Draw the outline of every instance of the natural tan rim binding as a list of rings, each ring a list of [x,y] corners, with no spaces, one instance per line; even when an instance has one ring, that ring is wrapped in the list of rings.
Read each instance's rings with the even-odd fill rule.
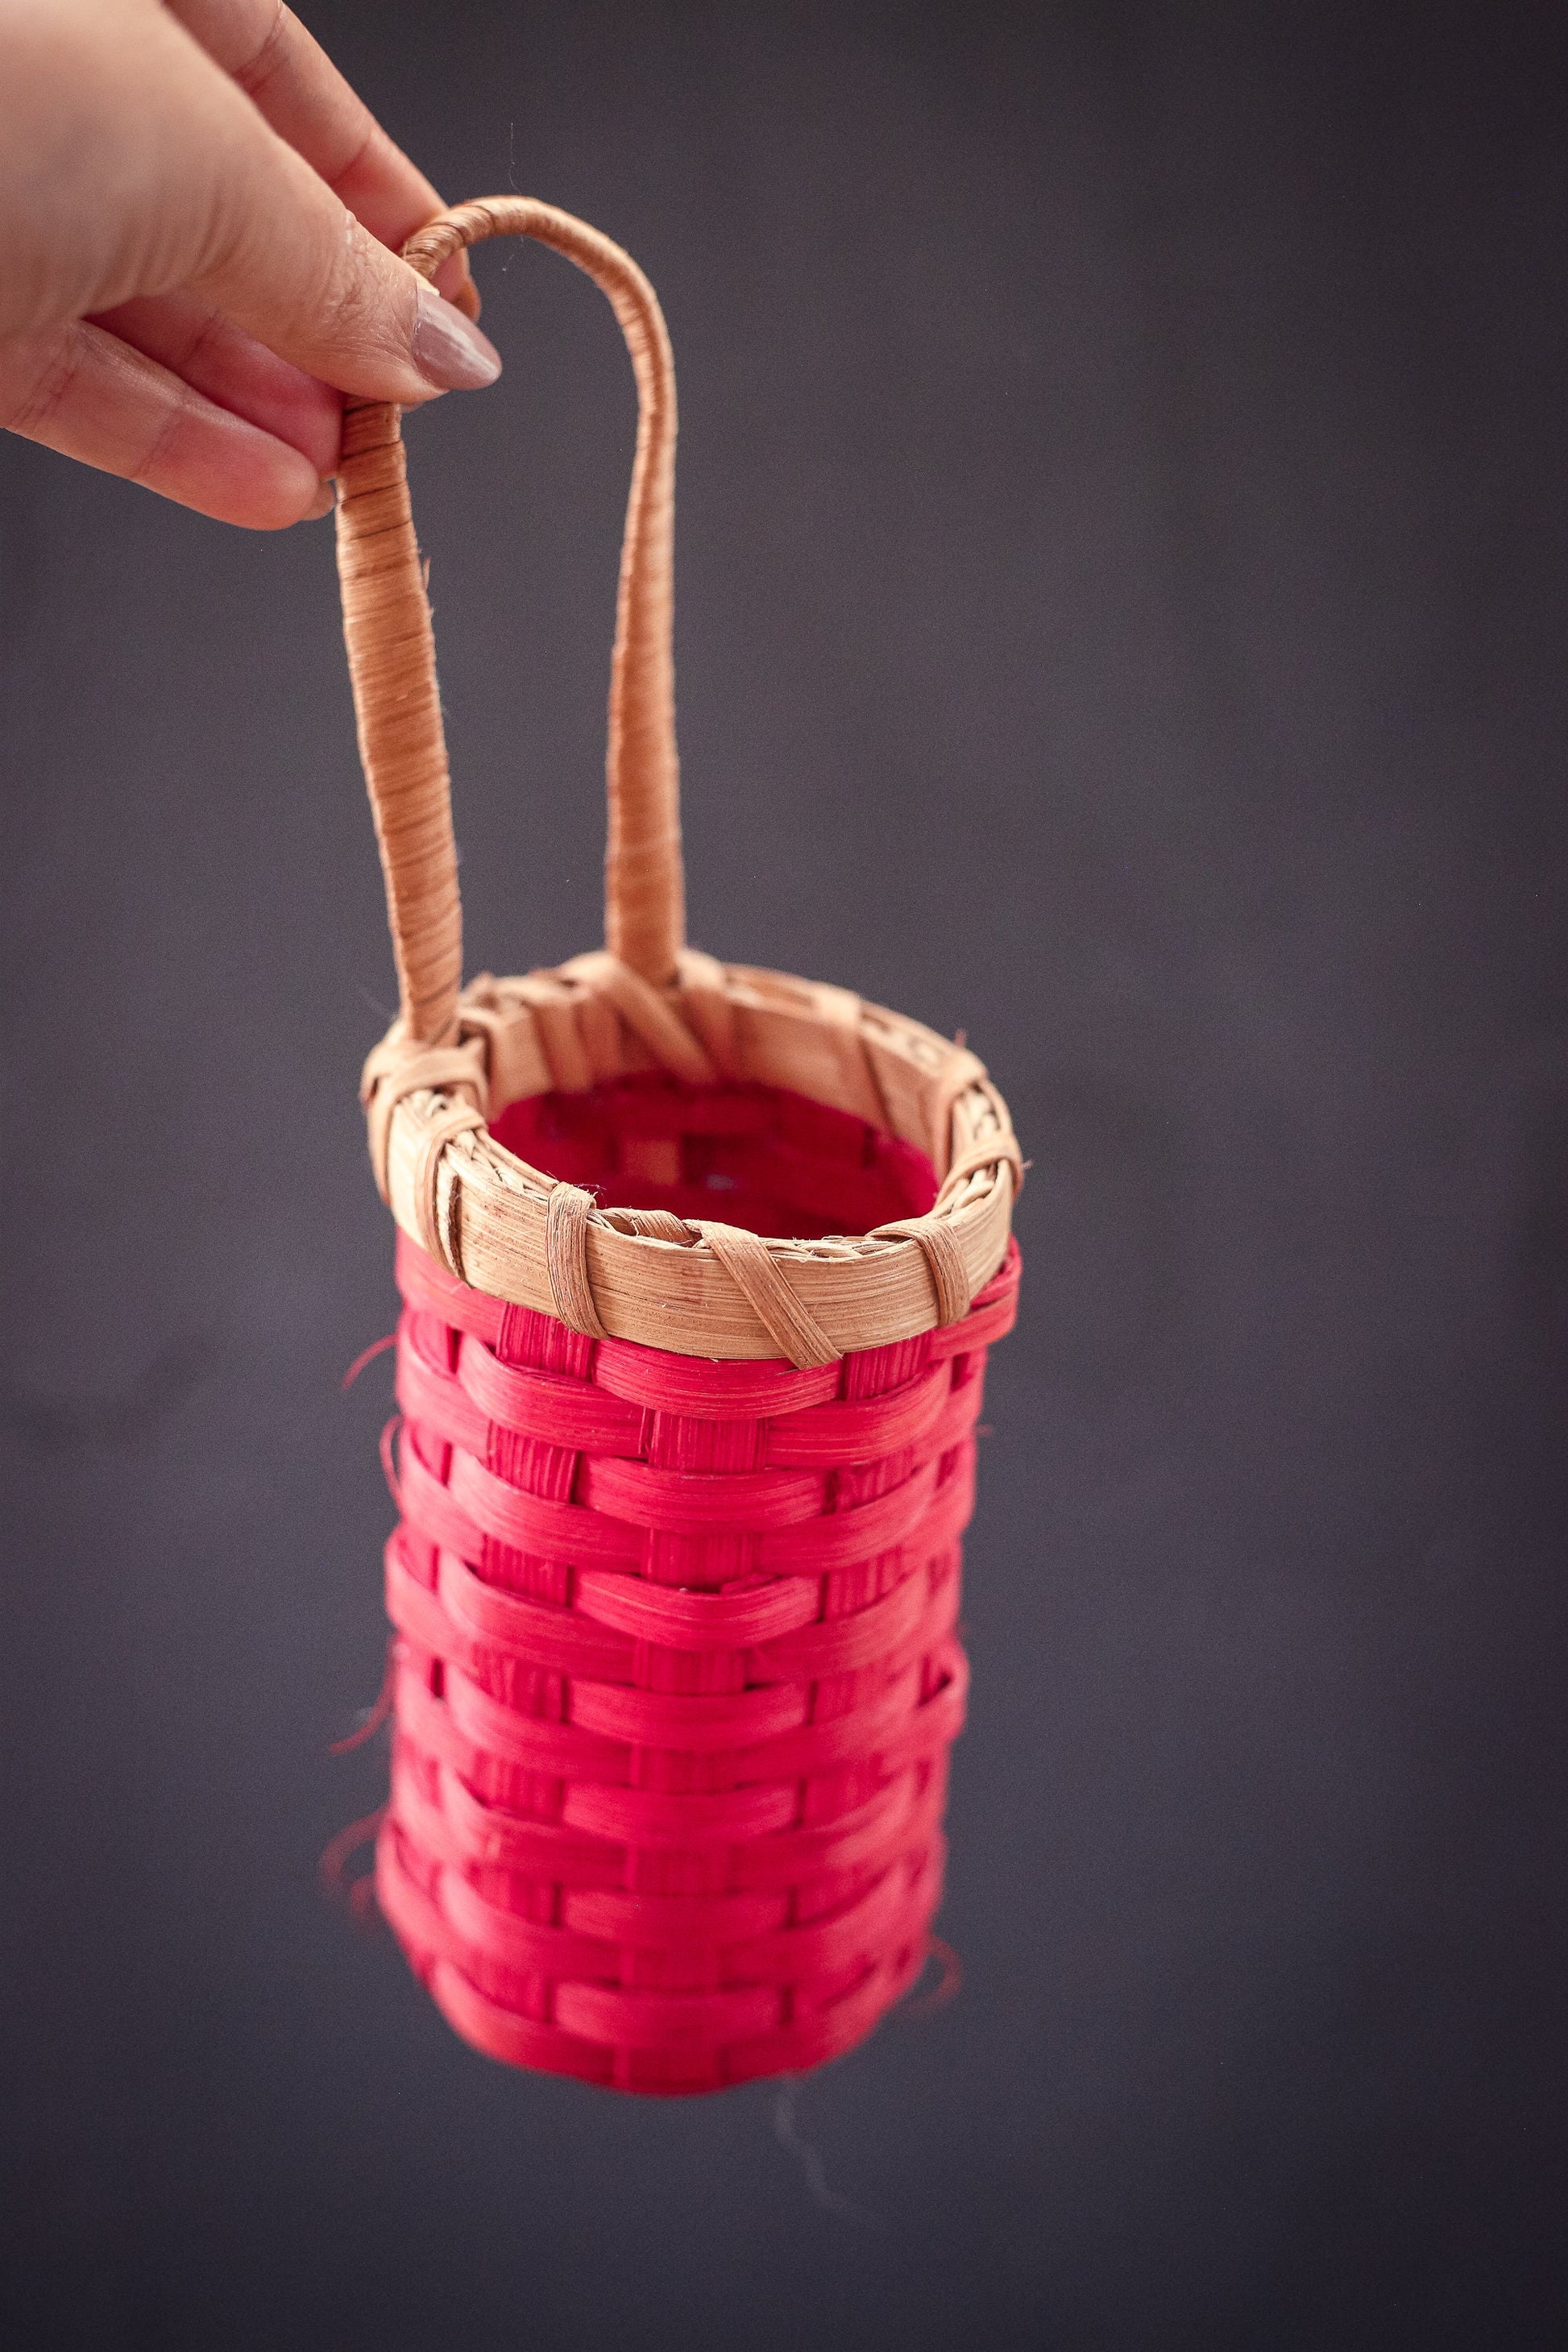
[[[1022,1163],[1005,1106],[972,1053],[842,990],[719,962],[685,946],[672,660],[675,383],[668,337],[653,288],[627,254],[588,225],[531,197],[471,202],[437,216],[404,250],[426,278],[458,248],[500,234],[529,235],[573,260],[606,293],[625,334],[638,389],[639,420],[619,580],[607,748],[606,948],[521,980],[461,983],[461,909],[431,617],[411,515],[398,410],[382,404],[352,404],[345,415],[338,514],[339,568],[359,740],[382,856],[400,995],[399,1020],[366,1065],[364,1088],[374,1167],[400,1226],[459,1277],[497,1297],[552,1313],[581,1331],[711,1358],[786,1357],[803,1368],[959,1319],[1005,1255]],[[820,1243],[766,1240],[656,1213],[605,1209],[499,1146],[484,1123],[513,1099],[552,1089],[574,1091],[647,1068],[698,1085],[726,1077],[781,1086],[864,1118],[930,1152],[943,1181],[934,1210],[863,1235]]]

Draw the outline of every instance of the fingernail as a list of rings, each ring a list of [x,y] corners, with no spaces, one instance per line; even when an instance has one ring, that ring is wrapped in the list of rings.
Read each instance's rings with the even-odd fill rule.
[[[321,482],[317,497],[300,518],[305,520],[321,519],[333,510],[335,504],[335,488],[332,480],[325,479]]]
[[[501,358],[487,337],[458,310],[428,287],[421,286],[413,345],[416,364],[427,382],[437,390],[481,388],[494,383],[501,371]]]

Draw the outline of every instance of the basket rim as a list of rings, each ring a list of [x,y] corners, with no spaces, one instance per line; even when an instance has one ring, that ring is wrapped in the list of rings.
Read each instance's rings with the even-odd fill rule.
[[[405,1037],[399,1021],[368,1058],[363,1092],[378,1180],[399,1227],[457,1278],[502,1302],[552,1314],[575,1330],[717,1360],[783,1357],[816,1364],[959,1320],[1005,1258],[1023,1164],[1005,1102],[968,1045],[837,987],[687,950],[673,988],[660,992],[602,951],[510,980],[480,975],[462,992],[458,1045],[436,1048]],[[579,1092],[622,1076],[659,1068],[690,1083],[762,1081],[858,1116],[930,1155],[942,1188],[931,1211],[860,1234],[803,1241],[606,1203],[521,1159],[489,1133],[488,1122],[511,1102],[551,1090]]]

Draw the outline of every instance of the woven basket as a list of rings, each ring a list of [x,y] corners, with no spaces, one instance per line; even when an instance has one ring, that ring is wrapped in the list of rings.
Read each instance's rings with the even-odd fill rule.
[[[605,949],[520,979],[461,982],[460,907],[430,618],[409,509],[397,411],[363,404],[347,415],[338,512],[340,573],[361,748],[384,868],[402,1013],[364,1072],[372,1164],[398,1225],[399,1525],[386,1549],[388,1610],[396,1632],[393,1793],[377,1846],[377,1896],[415,1969],[458,2032],[495,2058],[637,2092],[689,2093],[814,2065],[858,2042],[920,1972],[941,1887],[946,1752],[963,1720],[966,1667],[954,1633],[985,1348],[1012,1324],[1018,1272],[1009,1213],[1022,1168],[1005,1107],[973,1053],[843,990],[717,961],[685,947],[671,657],[674,384],[668,337],[653,290],[626,254],[584,224],[530,198],[496,198],[443,214],[405,248],[426,277],[458,247],[504,232],[532,236],[584,268],[612,301],[632,356],[641,402],[610,689]]]

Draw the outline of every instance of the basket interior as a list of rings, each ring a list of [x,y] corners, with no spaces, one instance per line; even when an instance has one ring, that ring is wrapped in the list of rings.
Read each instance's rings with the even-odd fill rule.
[[[923,1153],[864,1120],[783,1088],[748,1082],[695,1088],[651,1073],[621,1078],[580,1093],[552,1092],[514,1101],[491,1120],[491,1132],[502,1146],[543,1172],[595,1192],[604,1206],[666,1210],[683,1219],[716,1219],[773,1238],[806,1240],[860,1234],[881,1223],[929,1211],[938,1190],[934,1166]]]

